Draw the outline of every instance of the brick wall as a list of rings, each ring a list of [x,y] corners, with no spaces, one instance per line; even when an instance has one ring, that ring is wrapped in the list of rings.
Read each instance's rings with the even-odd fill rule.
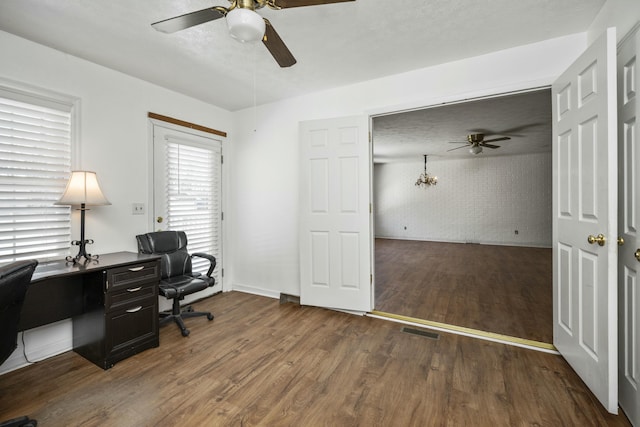
[[[405,239],[546,247],[551,247],[552,232],[551,225],[551,153],[546,153],[513,156],[481,157],[445,160],[430,157],[427,170],[430,174],[438,176],[439,181],[436,186],[424,189],[416,187],[414,183],[423,169],[422,158],[410,163],[375,164],[374,169],[374,212],[376,237]]]

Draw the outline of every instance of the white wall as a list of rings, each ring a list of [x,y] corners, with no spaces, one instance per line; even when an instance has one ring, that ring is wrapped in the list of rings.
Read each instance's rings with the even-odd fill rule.
[[[0,79],[18,82],[78,98],[80,107],[79,140],[80,158],[75,167],[97,171],[103,191],[113,205],[94,208],[88,212],[86,221],[87,237],[96,240],[88,249],[92,254],[127,250],[137,252],[135,235],[149,230],[151,210],[149,203],[149,123],[146,113],[154,112],[229,132],[233,122],[230,112],[46,47],[0,31]],[[25,337],[28,352],[37,359],[71,348],[71,330],[65,322],[36,331],[28,331]],[[24,363],[21,352],[17,350],[0,369],[6,371]],[[144,202],[147,206],[147,215],[131,215],[132,202]],[[79,217],[74,215],[72,227],[72,239],[79,239]]]
[[[414,183],[424,167],[423,162],[377,164],[374,168],[374,209],[376,237],[403,239],[544,247],[551,247],[551,152],[515,156],[479,157],[445,160],[430,160],[427,169],[429,174],[438,176],[439,180],[436,186],[425,188],[416,187]]]
[[[232,187],[228,208],[233,245],[230,265],[226,271],[235,288],[276,296],[281,292],[299,296],[298,219],[298,121],[354,115],[375,114],[527,88],[548,85],[586,48],[586,34],[578,34],[415,71],[313,94],[234,113],[236,121],[247,126],[237,128],[233,145],[235,159],[230,179]]]
[[[636,0],[607,0],[594,20],[587,31],[589,45],[594,41],[610,27],[616,27],[616,32],[617,40],[620,41],[640,20],[640,1]]]

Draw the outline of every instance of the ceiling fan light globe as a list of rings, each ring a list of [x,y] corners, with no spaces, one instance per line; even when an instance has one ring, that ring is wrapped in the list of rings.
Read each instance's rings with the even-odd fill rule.
[[[473,146],[469,149],[469,153],[476,155],[482,152],[483,151],[482,147],[478,146]]]
[[[241,42],[255,42],[261,40],[265,33],[265,22],[263,18],[254,11],[248,9],[236,8],[227,13],[226,19],[230,35],[235,39]]]

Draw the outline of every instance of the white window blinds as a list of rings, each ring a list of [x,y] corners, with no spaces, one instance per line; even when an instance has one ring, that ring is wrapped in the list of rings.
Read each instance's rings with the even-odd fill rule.
[[[68,255],[70,244],[70,207],[52,205],[60,196],[64,190],[70,170],[71,156],[71,105],[0,89],[0,263],[32,258],[43,259],[61,258]]]
[[[221,143],[213,139],[205,145],[170,137],[166,137],[166,178],[165,182],[167,225],[168,229],[185,231],[188,238],[189,253],[202,252],[214,255],[221,267]],[[194,271],[207,272],[208,262],[196,257],[193,261]],[[221,268],[217,268],[214,275],[219,283],[218,273]]]

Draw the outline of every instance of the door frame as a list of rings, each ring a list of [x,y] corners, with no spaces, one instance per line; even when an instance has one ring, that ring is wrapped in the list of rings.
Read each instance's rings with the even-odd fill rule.
[[[218,139],[221,141],[221,155],[223,160],[225,154],[225,144],[228,140],[225,132],[214,133],[206,132],[190,127],[180,125],[148,116],[147,146],[148,184],[147,188],[146,225],[146,231],[154,231],[155,220],[153,216],[153,209],[155,204],[154,195],[154,175],[155,171],[154,158],[154,127],[158,126],[177,131],[191,134],[200,137]],[[221,163],[221,199],[222,213],[229,204],[229,193],[228,188],[229,184],[228,173],[223,161]],[[225,268],[228,262],[224,255],[217,268],[220,268],[220,288],[222,292],[231,291],[230,286],[225,279]],[[227,221],[224,217],[221,223],[222,240],[221,247],[223,251],[228,247],[228,242]]]
[[[520,94],[544,90],[551,90],[552,78],[548,82],[544,81],[537,82],[538,84],[532,83],[532,85],[525,84],[521,87],[517,85],[510,90],[497,92],[493,91],[482,92],[474,92],[464,95],[449,97],[439,100],[430,101],[427,105],[417,106],[395,107],[398,109],[382,110],[373,110],[369,112],[369,126],[372,140],[371,147],[371,157],[370,155],[371,167],[370,199],[375,206],[373,174],[374,169],[373,158],[373,152],[375,145],[375,134],[373,130],[373,118],[388,115],[440,107],[448,105],[498,98],[505,96]],[[375,209],[372,209],[371,222],[371,255],[372,259],[371,263],[372,267],[372,306],[375,310],[375,292],[376,288],[375,259]],[[541,349],[534,347],[526,347],[537,350]],[[552,221],[551,215],[549,220]]]

